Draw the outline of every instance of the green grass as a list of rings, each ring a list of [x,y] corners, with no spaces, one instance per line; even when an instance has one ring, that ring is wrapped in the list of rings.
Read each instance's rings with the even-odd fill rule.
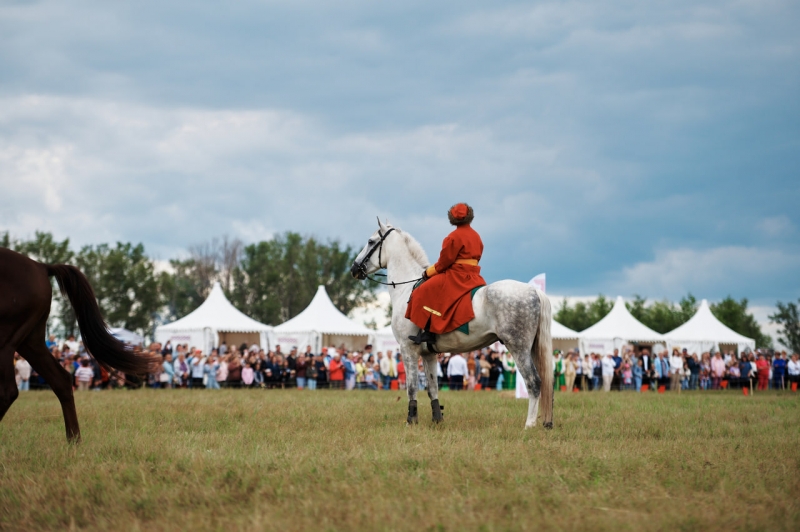
[[[23,393],[0,424],[0,530],[73,529],[171,530],[182,529],[249,530],[541,530],[564,529],[607,530],[800,530],[800,397],[786,393],[760,393],[750,399],[733,392],[666,394],[556,394],[556,428],[523,430],[527,403],[493,392],[442,392],[446,423],[432,427],[427,397],[420,401],[420,426],[405,428],[406,400],[399,392],[195,391],[163,391],[142,390],[75,394],[84,442],[77,446],[66,445],[60,409],[52,392]]]

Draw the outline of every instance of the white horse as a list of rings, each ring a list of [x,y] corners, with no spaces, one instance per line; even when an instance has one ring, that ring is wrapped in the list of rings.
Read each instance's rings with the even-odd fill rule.
[[[392,320],[393,333],[400,345],[406,370],[409,405],[407,424],[417,424],[418,359],[422,356],[434,422],[439,424],[443,419],[439,403],[436,366],[438,352],[462,353],[487,347],[499,339],[505,344],[515,361],[518,374],[523,378],[529,393],[529,403],[526,428],[536,426],[540,398],[543,403],[543,426],[552,429],[554,400],[550,302],[544,293],[530,285],[510,280],[499,281],[477,291],[472,301],[475,317],[469,324],[469,335],[459,331],[438,335],[433,352],[425,345],[415,345],[408,337],[418,332],[418,327],[404,317],[414,282],[429,265],[426,254],[418,242],[410,235],[378,219],[379,229],[373,234],[352,265],[351,272],[354,277],[364,279],[369,275],[385,268],[393,307]]]

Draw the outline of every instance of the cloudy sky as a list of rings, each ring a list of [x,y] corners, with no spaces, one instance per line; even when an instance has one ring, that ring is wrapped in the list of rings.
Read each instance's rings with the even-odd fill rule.
[[[8,1],[0,3],[0,229],[22,238],[44,229],[79,244],[121,241],[143,242],[152,255],[163,260],[182,254],[189,245],[225,234],[251,242],[288,229],[361,246],[374,227],[376,214],[415,234],[433,257],[448,228],[445,212],[455,201],[470,201],[487,250],[482,263],[487,281],[548,273],[548,291],[571,295],[606,294],[677,298],[689,291],[702,298],[745,297],[762,306],[800,297],[800,31],[800,4],[791,0],[692,1],[436,2],[303,1],[185,2]]]

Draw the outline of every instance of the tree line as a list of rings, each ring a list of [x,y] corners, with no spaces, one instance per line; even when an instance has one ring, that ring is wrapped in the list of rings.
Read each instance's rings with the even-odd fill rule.
[[[637,295],[626,306],[633,316],[645,325],[657,332],[664,334],[687,322],[695,313],[698,307],[698,302],[692,294],[688,294],[677,303],[666,300],[657,301],[647,304],[647,298]],[[738,301],[729,296],[719,302],[710,304],[711,311],[717,319],[733,330],[756,341],[756,347],[772,348],[772,338],[764,333],[753,315],[748,310],[749,301],[745,298]],[[554,316],[556,321],[576,331],[580,332],[597,323],[611,311],[614,302],[601,294],[594,300],[588,303],[578,301],[571,306],[565,298],[559,306]],[[798,304],[777,302],[777,312],[769,316],[770,321],[780,325],[778,340],[794,352],[800,352],[800,327],[798,327]]]
[[[319,285],[325,285],[333,304],[345,314],[374,298],[373,289],[368,285],[351,277],[349,269],[358,251],[337,241],[321,242],[316,238],[288,232],[266,241],[245,245],[240,240],[223,237],[189,247],[188,257],[159,264],[147,255],[143,244],[124,243],[88,245],[74,251],[68,238],[60,242],[47,232],[37,232],[31,240],[13,239],[8,233],[0,234],[0,246],[12,249],[41,262],[71,264],[82,270],[93,286],[103,316],[111,327],[121,327],[147,335],[152,334],[156,326],[183,317],[195,309],[206,299],[215,281],[219,281],[225,294],[239,310],[261,322],[276,325],[294,317],[310,303]],[[78,333],[74,312],[58,291],[54,290],[54,306],[48,326],[52,333],[67,336]]]

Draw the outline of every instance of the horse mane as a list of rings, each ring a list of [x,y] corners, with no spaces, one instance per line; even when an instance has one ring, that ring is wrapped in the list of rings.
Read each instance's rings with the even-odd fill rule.
[[[426,268],[431,264],[423,248],[413,236],[395,227],[395,231],[399,233],[404,238],[406,245],[413,260],[414,260],[418,263],[420,267]]]

